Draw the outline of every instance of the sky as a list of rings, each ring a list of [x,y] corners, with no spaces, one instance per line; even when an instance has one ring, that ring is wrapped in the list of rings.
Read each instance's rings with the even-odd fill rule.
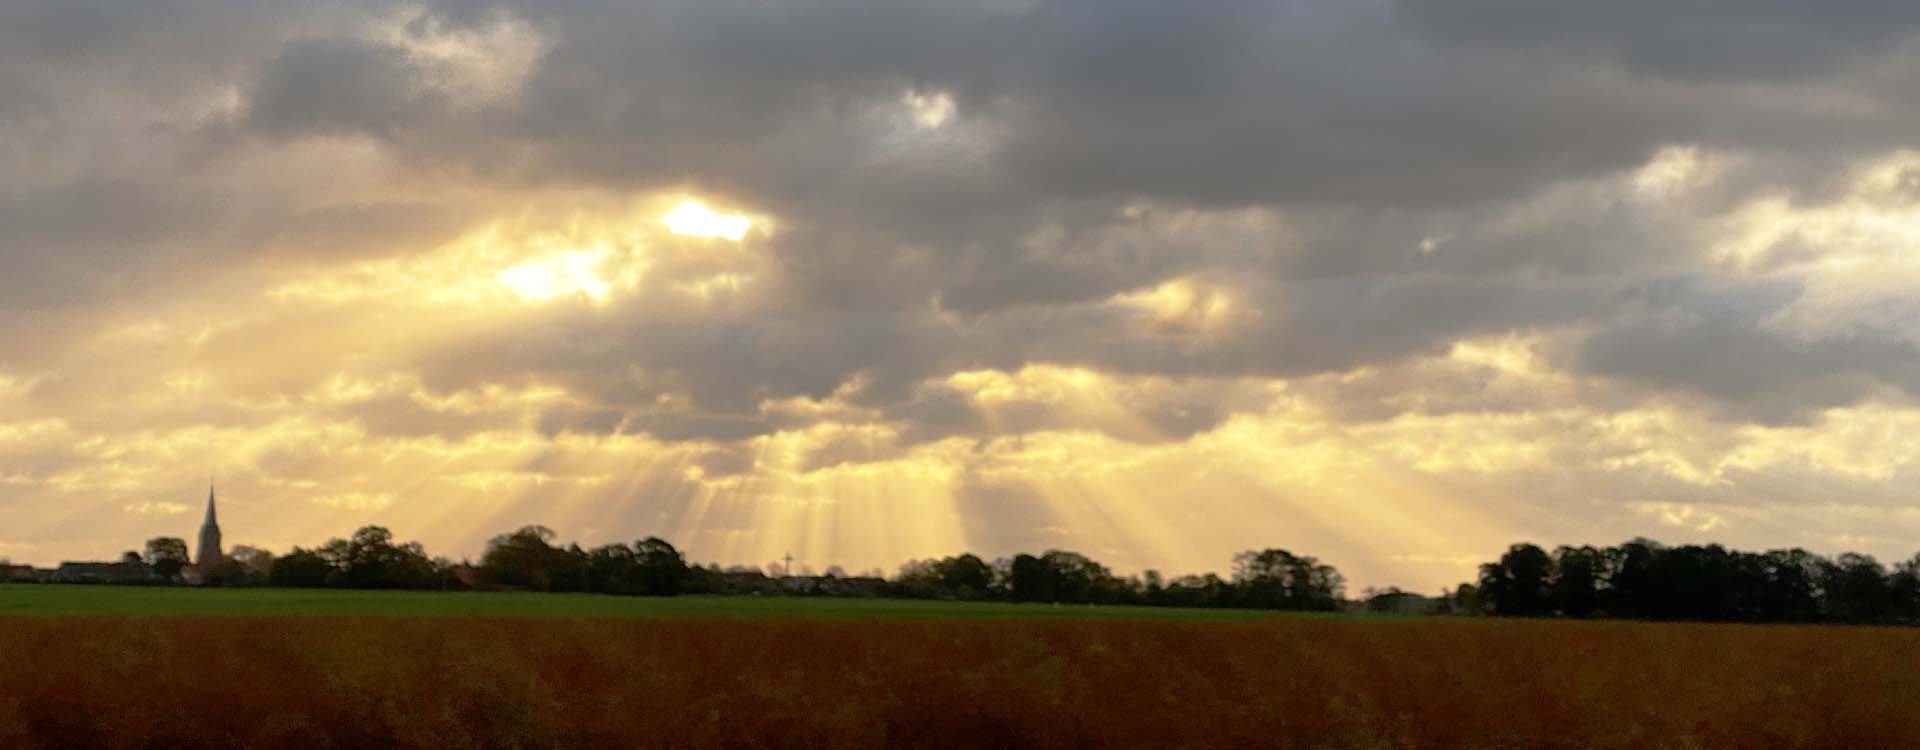
[[[285,551],[378,523],[449,558],[477,557],[491,535],[536,522],[585,545],[661,535],[701,562],[893,571],[909,558],[1076,549],[1124,573],[1227,571],[1234,552],[1278,546],[1337,565],[1350,584],[1438,591],[1516,542],[1608,545],[1633,537],[1910,558],[1920,538],[1920,4],[1909,2],[1412,0],[1163,2],[1159,0],[529,0],[410,2],[0,0],[0,557],[35,563],[111,557],[156,535],[194,536],[211,476],[227,541]]]

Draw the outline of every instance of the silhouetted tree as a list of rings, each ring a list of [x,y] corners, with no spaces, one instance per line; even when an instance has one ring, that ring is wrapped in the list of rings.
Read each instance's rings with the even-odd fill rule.
[[[543,526],[526,526],[514,532],[494,537],[488,544],[481,562],[481,570],[488,581],[496,585],[548,590],[552,587],[548,569],[553,550],[549,543],[555,536],[553,531]]]
[[[1553,613],[1668,620],[1767,622],[1825,621],[1859,623],[1920,621],[1920,556],[1897,565],[1891,572],[1870,556],[1848,553],[1831,560],[1797,548],[1761,553],[1729,550],[1719,545],[1663,546],[1648,539],[1636,539],[1612,548],[1562,547],[1550,558],[1531,545],[1515,545],[1497,562],[1483,565],[1478,593],[1486,610],[1497,614],[1533,616]],[[1547,583],[1544,600],[1538,585],[1545,570]],[[1455,611],[1470,611],[1470,607],[1456,601]]]
[[[632,548],[623,543],[613,543],[594,548],[587,553],[587,565],[590,590],[601,593],[624,594],[640,593],[634,581],[638,578],[636,557]]]
[[[369,526],[358,530],[346,543],[336,570],[343,586],[355,588],[427,588],[433,584],[433,565],[418,542],[395,544],[390,530],[379,526]]]
[[[648,537],[635,543],[634,548],[640,587],[639,593],[656,596],[670,596],[682,593],[686,587],[691,573],[682,553],[671,544],[659,537]]]
[[[589,563],[587,553],[576,544],[570,544],[564,548],[556,546],[550,547],[546,567],[548,574],[549,586],[547,590],[557,592],[581,592],[589,590]]]
[[[1554,610],[1569,617],[1584,618],[1594,615],[1599,607],[1601,578],[1605,565],[1602,553],[1591,546],[1577,547],[1561,546],[1555,551],[1554,572],[1550,586]]]
[[[1021,554],[1012,559],[1009,578],[1010,599],[1017,602],[1059,602],[1057,574],[1045,560],[1028,554]]]
[[[675,595],[693,587],[694,574],[678,551],[670,544],[656,537],[649,537],[630,546],[623,543],[604,545],[586,553],[584,557],[589,589],[596,592],[629,595]],[[699,587],[705,587],[717,584],[703,575]]]
[[[971,600],[987,598],[993,593],[995,572],[993,567],[977,556],[968,553],[935,560],[916,560],[905,563],[888,587],[892,595],[910,598],[933,598]]]
[[[1493,614],[1504,616],[1539,616],[1552,614],[1552,598],[1550,584],[1553,573],[1553,559],[1541,548],[1532,544],[1515,544],[1497,563],[1482,564],[1479,587],[1481,595]]]
[[[1153,569],[1149,569],[1143,572],[1143,582],[1141,594],[1147,604],[1159,604],[1166,588],[1164,577],[1160,571]]]
[[[204,584],[214,586],[243,586],[252,582],[246,567],[241,561],[230,557],[224,557],[212,569],[204,571]]]
[[[1844,622],[1866,623],[1885,621],[1896,609],[1886,571],[1880,563],[1870,556],[1848,553],[1822,567],[1822,587],[1826,594],[1828,615],[1832,619]]]
[[[1733,559],[1720,545],[1687,545],[1663,550],[1654,557],[1653,568],[1655,584],[1649,605],[1651,616],[1661,619],[1708,621],[1723,621],[1732,619],[1737,609],[1733,576]]]
[[[1625,617],[1652,617],[1655,613],[1661,585],[1656,568],[1658,557],[1665,551],[1658,543],[1642,538],[1636,538],[1620,546],[1606,551],[1609,587],[1603,599],[1608,614]]]
[[[316,551],[295,547],[286,554],[273,560],[269,575],[269,581],[273,586],[286,587],[315,588],[328,586],[335,571],[333,564],[323,555]]]
[[[1338,608],[1343,581],[1337,571],[1309,556],[1297,556],[1283,549],[1243,552],[1234,558],[1233,576],[1235,605],[1249,607],[1275,609],[1330,611]]]
[[[1476,585],[1469,583],[1461,583],[1451,592],[1446,595],[1450,611],[1456,614],[1469,615],[1478,615],[1484,613],[1484,603],[1479,589]]]
[[[993,572],[990,566],[979,557],[969,553],[943,559],[935,566],[939,584],[945,594],[961,599],[978,599],[987,597],[992,584]]]
[[[1270,549],[1259,552],[1248,551],[1237,555],[1233,561],[1232,577],[1237,601],[1241,606],[1257,608],[1289,609],[1291,570],[1296,564],[1296,558],[1286,550]]]
[[[1893,610],[1890,614],[1892,620],[1907,623],[1920,622],[1920,554],[1895,564],[1892,572],[1888,579],[1889,596],[1893,604]]]
[[[1079,553],[1059,550],[1049,550],[1041,555],[1040,560],[1050,570],[1054,594],[1054,601],[1075,603],[1112,602],[1119,598],[1120,583],[1106,567]]]
[[[927,599],[940,598],[943,594],[936,560],[910,560],[903,564],[888,585],[886,589],[889,596],[904,598]]]
[[[177,581],[185,567],[191,563],[187,545],[184,540],[176,537],[156,537],[146,542],[146,561],[153,569],[155,575],[165,581]]]
[[[256,583],[265,582],[270,574],[274,557],[268,550],[247,545],[235,545],[225,557],[239,562],[243,567],[248,580]]]
[[[1238,606],[1235,599],[1235,587],[1214,573],[1207,573],[1202,575],[1189,575],[1178,578],[1167,584],[1157,603],[1167,606],[1208,608]]]
[[[1757,598],[1757,620],[1783,622],[1812,622],[1821,616],[1819,577],[1822,561],[1818,556],[1804,550],[1795,548],[1787,550],[1773,550],[1759,557],[1762,587]]]

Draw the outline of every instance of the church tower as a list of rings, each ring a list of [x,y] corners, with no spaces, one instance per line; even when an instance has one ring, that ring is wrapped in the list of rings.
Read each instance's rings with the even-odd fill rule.
[[[199,544],[196,567],[203,573],[210,572],[223,561],[221,532],[217,523],[214,490],[210,484],[206,516],[199,537]]]

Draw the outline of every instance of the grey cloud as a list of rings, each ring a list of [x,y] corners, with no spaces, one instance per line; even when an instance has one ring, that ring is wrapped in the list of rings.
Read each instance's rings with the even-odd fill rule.
[[[143,273],[165,266],[161,251],[185,239],[189,228],[215,215],[215,206],[204,196],[148,183],[107,179],[25,190],[10,199],[0,196],[0,224],[8,228],[0,240],[0,252],[8,263],[7,273],[0,276],[0,310],[92,304],[102,295],[115,292],[138,294]],[[146,249],[147,255],[128,254],[129,246]]]
[[[387,134],[396,128],[417,123],[434,102],[421,88],[401,49],[351,40],[329,39],[300,39],[289,43],[269,66],[250,100],[249,121],[263,131],[276,134]]]
[[[52,63],[73,57],[90,76],[118,49],[150,51],[173,92],[243,91],[240,119],[186,131],[135,123],[100,138],[153,143],[156,156],[128,168],[102,162],[89,182],[38,181],[1,198],[11,307],[184,288],[170,268],[202,263],[331,262],[410,251],[484,215],[486,207],[420,197],[437,184],[711,192],[779,219],[759,300],[724,312],[625,302],[603,310],[535,314],[519,329],[421,354],[420,369],[436,390],[537,375],[581,390],[593,404],[547,416],[541,427],[737,437],[778,426],[756,412],[762,398],[827,395],[858,375],[866,403],[929,422],[928,435],[970,424],[949,402],[915,402],[921,382],[958,370],[1057,362],[1143,375],[1304,377],[1436,353],[1461,336],[1605,324],[1575,367],[1748,404],[1761,392],[1793,401],[1800,376],[1819,381],[1808,404],[1858,398],[1857,381],[1905,383],[1898,346],[1858,341],[1815,344],[1823,371],[1757,326],[1758,308],[1681,324],[1633,311],[1625,291],[1648,277],[1705,272],[1696,227],[1722,207],[1767,189],[1810,190],[1849,156],[1913,144],[1912,108],[1863,70],[1910,36],[1914,12],[1895,4],[1632,3],[1564,9],[1493,0],[1424,3],[894,2],[814,0],[777,4],[668,0],[659,2],[441,2],[418,24],[456,31],[522,18],[552,44],[517,92],[483,112],[455,112],[405,52],[363,33],[390,6],[177,8],[184,21],[88,6],[7,9],[6,39],[38,29],[61,49],[6,44],[7,84],[38,91],[74,79]],[[233,175],[210,179],[250,149],[272,150],[309,136],[366,136],[427,190],[344,200],[313,185],[281,183],[255,196]],[[1740,154],[1767,166],[1688,210],[1663,213],[1628,204],[1608,179],[1681,142]],[[1105,299],[1191,273],[1230,287],[1252,322],[1204,343],[1147,335]],[[1742,386],[1688,356],[1726,345],[1781,366],[1779,383]],[[906,127],[900,98],[910,90],[951,95],[955,116],[934,132]],[[1141,204],[1166,215],[1252,208],[1272,215],[1272,225],[1224,226],[1127,218]],[[140,111],[148,100],[104,83],[78,90],[91,107]],[[1159,416],[1171,434],[1218,422],[1218,410]],[[650,411],[664,392],[687,393],[698,414]],[[55,99],[54,122],[82,122],[92,112]],[[1733,41],[1692,44],[1715,27]],[[352,354],[325,349],[328,365]]]
[[[809,447],[798,468],[802,471],[815,471],[846,464],[860,464],[895,458],[901,455],[900,446],[895,441],[870,439],[867,435],[856,433],[829,434],[826,439]]]
[[[465,439],[483,431],[513,429],[519,426],[520,414],[462,413],[427,409],[416,403],[407,395],[391,395],[355,402],[326,410],[329,417],[359,426],[369,435],[380,438],[439,436],[455,440]]]
[[[1897,333],[1865,329],[1827,338],[1807,339],[1767,326],[1769,315],[1799,298],[1798,286],[1782,282],[1742,285],[1673,279],[1646,287],[1644,307],[1586,338],[1579,351],[1579,366],[1589,372],[1712,397],[1737,418],[1774,422],[1803,422],[1820,409],[1849,404],[1889,387],[1920,396],[1920,347]]]
[[[293,210],[262,226],[249,237],[256,251],[273,251],[281,255],[311,261],[328,261],[391,255],[395,247],[431,247],[450,238],[471,220],[471,209],[424,201],[393,200],[324,205]]]
[[[167,50],[175,54],[236,44],[236,39],[224,33],[272,18],[285,23],[297,17],[284,12],[296,7],[296,3],[254,2],[239,5],[201,0],[160,0],[131,4],[100,0],[77,0],[58,3],[9,3],[0,10],[0,46],[24,59],[44,62],[109,61],[123,65],[128,51],[141,48]],[[162,68],[178,61],[172,59],[152,61]]]
[[[1381,276],[1276,283],[1253,289],[1263,317],[1244,331],[1198,347],[1130,335],[1118,319],[1061,325],[1058,332],[1044,339],[1023,339],[1020,351],[1033,358],[1045,358],[1048,351],[1062,353],[1067,361],[1137,373],[1170,372],[1189,374],[1212,373],[1285,377],[1336,371],[1417,354],[1441,352],[1459,338],[1574,322],[1598,308],[1615,292],[1611,284],[1528,278],[1476,278],[1427,275]],[[1016,340],[1016,331],[1006,331],[1008,340]]]
[[[1587,64],[1503,53],[1496,39],[1460,46],[1426,44],[1419,34],[1429,23],[1483,11],[1478,5],[1422,4],[1431,10],[1391,12],[1377,3],[1224,2],[1198,6],[1132,2],[876,4],[823,0],[750,11],[724,3],[658,3],[613,9],[593,4],[531,4],[514,8],[565,42],[544,60],[530,87],[520,128],[491,136],[540,147],[553,168],[597,180],[674,179],[687,174],[780,208],[796,207],[798,185],[829,186],[822,198],[847,190],[834,180],[875,146],[861,119],[911,86],[954,92],[963,116],[992,124],[985,147],[1000,187],[1033,196],[1138,195],[1213,203],[1449,203],[1490,198],[1637,163],[1665,141],[1697,141],[1793,148],[1812,133],[1824,132],[1832,145],[1907,142],[1908,136],[1879,119],[1822,107],[1799,78],[1755,75],[1755,87],[1643,85],[1629,78],[1598,74]],[[1899,37],[1898,26],[1768,7],[1747,27],[1875,39]],[[1862,88],[1851,93],[1906,109],[1886,93]],[[1795,48],[1773,46],[1753,54],[1791,57]]]
[[[755,464],[755,458],[748,449],[738,446],[718,446],[702,452],[694,459],[693,464],[709,477],[726,477],[740,475],[751,471]]]
[[[1626,0],[1602,3],[1544,3],[1521,0],[1395,0],[1395,17],[1415,32],[1459,42],[1500,44],[1557,53],[1584,53],[1608,59],[1635,71],[1682,78],[1772,79],[1827,74],[1886,53],[1920,29],[1920,8],[1899,0],[1847,0],[1817,4],[1780,0],[1749,2],[1738,0]]]

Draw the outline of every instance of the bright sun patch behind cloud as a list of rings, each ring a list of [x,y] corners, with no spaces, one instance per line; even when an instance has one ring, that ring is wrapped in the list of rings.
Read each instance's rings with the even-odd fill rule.
[[[581,295],[596,303],[605,301],[612,287],[598,274],[597,267],[604,261],[606,253],[591,251],[570,251],[558,254],[531,259],[500,272],[498,278],[525,302],[540,302],[568,295]]]
[[[687,199],[660,218],[660,223],[665,224],[668,231],[698,238],[717,238],[739,242],[753,226],[753,220],[736,213],[721,213],[694,199]]]
[[[687,200],[680,204],[661,219],[672,233],[683,235],[719,238],[735,241],[743,239],[754,222],[744,215],[718,213],[696,200]]]

